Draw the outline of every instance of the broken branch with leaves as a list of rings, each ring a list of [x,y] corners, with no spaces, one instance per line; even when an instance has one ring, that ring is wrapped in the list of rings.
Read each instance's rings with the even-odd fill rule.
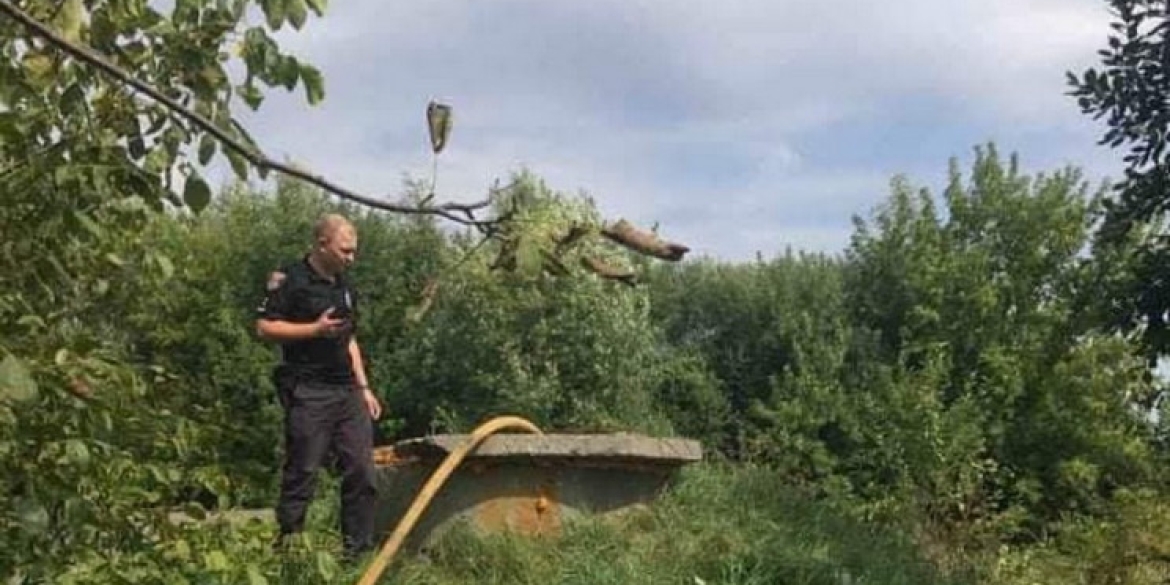
[[[0,0],[0,12],[64,55],[93,68],[122,86],[149,98],[166,109],[175,120],[185,122],[203,131],[221,145],[224,150],[252,165],[263,178],[270,170],[308,183],[342,199],[375,209],[402,214],[435,216],[474,229],[484,236],[482,243],[490,240],[500,243],[500,254],[493,268],[514,269],[517,265],[513,220],[519,212],[516,199],[508,208],[492,217],[478,217],[476,213],[492,208],[499,194],[510,190],[516,185],[491,189],[486,199],[471,203],[432,203],[434,177],[431,192],[415,203],[396,203],[359,194],[316,174],[269,158],[240,125],[230,117],[220,125],[122,68],[93,48],[79,41],[80,15],[72,19],[64,34],[38,20],[9,0]],[[638,229],[624,219],[610,225],[574,226],[566,237],[539,242],[528,239],[524,245],[522,264],[555,276],[570,275],[569,263],[563,261],[563,254],[583,237],[599,235],[632,251],[668,261],[679,261],[689,250],[686,246],[661,240],[655,234]],[[434,153],[438,154],[447,142],[451,123],[449,106],[432,102],[428,107],[428,119]],[[634,274],[595,257],[580,258],[579,264],[600,277],[632,286],[637,282]],[[418,319],[431,307],[438,290],[438,277],[431,277],[425,284]],[[80,0],[67,0],[71,10],[78,13],[85,9]]]
[[[320,176],[271,159],[255,147],[250,146],[232,136],[206,117],[189,109],[160,91],[139,80],[89,47],[70,41],[16,6],[9,0],[0,0],[0,12],[5,13],[32,33],[42,38],[54,47],[72,57],[97,69],[121,83],[165,106],[173,113],[212,135],[225,147],[244,157],[259,170],[276,172],[307,182],[341,198],[373,208],[396,213],[434,215],[462,225],[481,227],[497,223],[499,219],[476,219],[474,212],[490,206],[491,198],[472,203],[459,203],[453,202],[431,205],[404,205],[366,196],[345,188]]]

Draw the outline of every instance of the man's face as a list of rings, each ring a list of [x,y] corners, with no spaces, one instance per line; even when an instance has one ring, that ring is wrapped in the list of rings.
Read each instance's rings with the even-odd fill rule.
[[[322,242],[321,246],[324,258],[328,264],[329,270],[334,273],[341,273],[350,267],[355,260],[357,248],[357,237],[352,227],[346,226],[340,226]]]

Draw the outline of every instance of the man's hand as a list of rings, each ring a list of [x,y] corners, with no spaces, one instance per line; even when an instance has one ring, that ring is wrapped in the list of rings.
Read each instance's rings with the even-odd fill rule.
[[[339,318],[333,318],[334,307],[330,307],[323,312],[314,323],[315,329],[318,336],[327,337],[335,337],[347,330],[348,326],[347,319]]]
[[[370,389],[366,388],[363,392],[363,397],[369,413],[372,419],[377,420],[380,416],[382,412],[382,408],[377,398]]]

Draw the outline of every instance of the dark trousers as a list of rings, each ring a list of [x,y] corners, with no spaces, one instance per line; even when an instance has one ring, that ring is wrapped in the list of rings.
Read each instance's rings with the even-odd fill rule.
[[[281,389],[281,401],[285,411],[285,457],[282,474],[280,495],[276,515],[282,535],[302,531],[307,508],[315,493],[315,474],[322,466],[332,446],[341,477],[341,530],[347,552],[356,553],[373,548],[373,508],[376,496],[375,469],[372,456],[372,426],[370,417],[360,391],[350,385],[334,385],[311,382],[300,382]]]

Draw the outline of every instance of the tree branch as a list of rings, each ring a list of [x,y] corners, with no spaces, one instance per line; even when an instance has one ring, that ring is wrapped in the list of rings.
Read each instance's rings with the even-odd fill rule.
[[[689,250],[688,246],[663,240],[654,234],[636,227],[625,219],[621,219],[617,223],[601,228],[602,235],[613,241],[639,253],[674,262],[681,260]]]
[[[214,136],[223,146],[240,154],[256,167],[263,170],[273,170],[309,183],[337,196],[369,207],[402,214],[433,215],[464,225],[476,227],[490,226],[499,222],[501,218],[480,220],[474,217],[474,211],[490,206],[491,199],[466,204],[452,203],[413,206],[394,203],[358,194],[317,175],[273,160],[257,150],[250,148],[205,117],[190,110],[106,59],[91,48],[71,42],[14,5],[10,0],[0,0],[0,12],[5,13],[32,33],[41,37],[61,51],[78,60],[93,66],[107,75],[162,104],[176,114]]]
[[[626,270],[621,270],[608,264],[597,258],[587,256],[580,259],[581,264],[599,276],[606,279],[622,283],[630,287],[637,286],[637,276],[634,272]]]

